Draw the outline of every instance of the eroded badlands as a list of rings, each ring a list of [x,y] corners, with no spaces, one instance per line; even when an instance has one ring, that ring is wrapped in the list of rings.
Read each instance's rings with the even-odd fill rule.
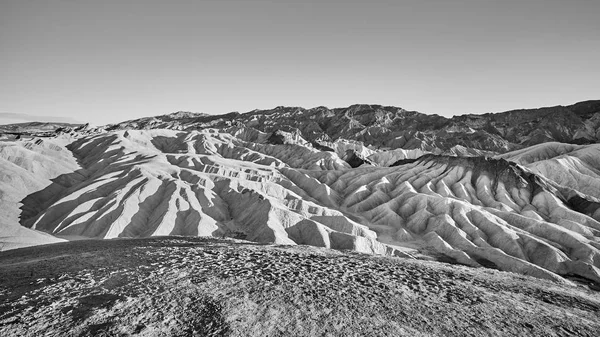
[[[373,150],[348,142],[338,142],[329,151],[320,149],[299,137],[288,133],[272,134],[236,127],[225,130],[209,129],[186,131],[158,129],[99,132],[87,136],[25,140],[2,143],[2,239],[6,249],[62,239],[138,237],[174,235],[229,237],[264,243],[297,244],[407,257],[425,254],[473,267],[489,267],[567,283],[566,275],[600,283],[600,173],[600,146],[547,143],[493,157],[455,157],[408,150]]]

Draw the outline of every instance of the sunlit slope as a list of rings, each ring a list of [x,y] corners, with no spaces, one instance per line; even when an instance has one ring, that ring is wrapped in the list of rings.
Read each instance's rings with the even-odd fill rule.
[[[29,199],[33,208],[39,200],[47,197],[53,193],[61,190],[72,182],[65,180],[57,180],[53,185],[50,179],[54,179],[67,172],[75,172],[78,167],[74,157],[64,146],[65,140],[37,140],[7,141],[0,141],[0,250],[15,248],[62,241],[45,233],[28,229],[19,225],[20,203],[26,196],[47,187],[46,196],[38,195]],[[77,174],[73,173],[72,178],[76,178]]]
[[[322,168],[349,167],[334,154],[295,146],[245,143],[229,135],[209,131],[197,132],[180,132],[168,130],[153,130],[110,133],[82,139],[69,146],[85,168],[89,179],[47,200],[43,210],[36,214],[25,214],[22,221],[24,225],[60,236],[105,238],[168,235],[196,235],[231,236],[259,242],[272,242],[286,244],[304,244],[377,253],[393,253],[393,250],[375,240],[376,234],[366,227],[351,220],[338,211],[321,204],[296,185],[281,172],[282,167],[289,167],[285,162],[315,169]],[[327,186],[319,186],[325,191]]]
[[[566,206],[562,197],[545,179],[504,160],[446,157],[428,155],[411,163],[391,168],[363,168],[341,171],[304,172],[309,176],[331,190],[327,195],[311,194],[322,203],[362,218],[360,222],[377,231],[380,240],[401,245],[413,245],[419,242],[425,243],[461,263],[475,266],[492,264],[504,270],[550,278],[554,277],[552,273],[581,275],[594,280],[600,280],[600,223],[597,218],[573,210]],[[290,169],[288,176],[308,192],[315,189],[310,184],[302,185],[303,177]]]
[[[521,150],[507,153],[500,156],[499,157],[516,162],[529,168],[533,171],[549,179],[566,188],[572,189],[582,194],[593,198],[600,199],[600,144],[582,145],[576,145],[560,143],[544,143]],[[600,211],[594,216],[597,220],[600,216]]]

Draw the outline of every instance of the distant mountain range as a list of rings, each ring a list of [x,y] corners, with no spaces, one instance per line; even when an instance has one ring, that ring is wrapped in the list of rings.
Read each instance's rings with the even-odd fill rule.
[[[278,107],[268,110],[255,110],[244,114],[232,113],[221,115],[210,115],[185,112],[133,120],[107,126],[107,130],[168,128],[167,129],[193,130],[205,128],[249,128],[268,133],[279,131],[292,133],[315,145],[331,146],[334,141],[341,139],[356,141],[375,149],[417,149],[425,151],[452,151],[465,154],[472,150],[502,153],[546,142],[558,142],[574,144],[590,144],[600,141],[600,100],[580,102],[572,105],[507,111],[508,112],[457,116],[450,118],[410,111],[397,107],[374,105],[355,105],[345,108],[330,109],[325,107],[306,109],[298,107]]]
[[[49,116],[40,116],[17,113],[0,112],[0,125],[11,124],[23,123],[34,122],[47,122],[62,123],[77,124],[81,124],[80,122],[72,118],[65,117]]]

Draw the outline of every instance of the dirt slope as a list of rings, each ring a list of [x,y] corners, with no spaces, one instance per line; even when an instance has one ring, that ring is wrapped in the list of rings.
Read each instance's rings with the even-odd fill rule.
[[[586,290],[505,272],[448,265],[435,262],[382,257],[303,246],[278,246],[219,239],[169,237],[164,238],[90,241],[81,241],[26,248],[0,253],[0,336],[35,336],[44,335],[81,336],[119,335],[124,336],[315,336],[482,336],[595,336],[600,327],[600,295]]]

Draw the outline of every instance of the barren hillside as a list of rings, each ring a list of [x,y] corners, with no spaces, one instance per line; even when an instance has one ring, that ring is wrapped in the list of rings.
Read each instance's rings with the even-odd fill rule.
[[[27,248],[0,253],[0,336],[51,335],[74,336],[410,336],[596,336],[599,329],[600,295],[591,291],[511,273],[402,258],[390,258],[304,246],[256,244],[231,240],[173,237],[163,238],[71,242],[53,245]]]

